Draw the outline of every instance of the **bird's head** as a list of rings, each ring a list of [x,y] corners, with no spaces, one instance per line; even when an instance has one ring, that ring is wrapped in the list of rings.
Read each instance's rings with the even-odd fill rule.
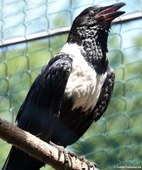
[[[78,15],[75,19],[72,25],[72,27],[68,38],[68,42],[78,43],[80,46],[82,42],[82,40],[89,38],[89,36],[93,38],[94,36],[95,38],[96,33],[100,31],[101,33],[101,35],[106,32],[107,33],[111,25],[111,21],[118,17],[124,13],[126,12],[122,11],[118,11],[119,9],[125,5],[125,3],[118,3],[108,6],[101,7],[95,6],[89,7],[87,8]]]

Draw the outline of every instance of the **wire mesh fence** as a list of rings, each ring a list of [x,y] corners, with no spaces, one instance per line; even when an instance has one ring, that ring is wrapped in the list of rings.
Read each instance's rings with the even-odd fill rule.
[[[142,168],[142,149],[141,138],[142,102],[142,33],[142,18],[142,3],[140,0],[130,1],[126,0],[127,5],[124,10],[128,13],[125,22],[120,21],[116,23],[112,27],[109,38],[109,51],[108,55],[110,62],[116,73],[116,81],[112,100],[105,114],[98,122],[94,123],[84,136],[75,144],[69,147],[79,155],[85,155],[88,159],[97,163],[101,169],[109,170],[114,168],[118,169]],[[0,84],[0,117],[5,119],[15,124],[15,118],[19,108],[23,101],[32,83],[43,67],[48,61],[52,57],[58,52],[66,41],[68,29],[71,25],[72,21],[77,14],[85,8],[94,4],[105,5],[114,3],[119,1],[91,0],[84,0],[80,1],[74,0],[67,0],[66,2],[59,0],[40,0],[34,1],[20,0],[1,0],[0,3]],[[5,141],[0,140],[0,168],[1,168],[10,147]],[[44,169],[51,169],[48,166]],[[36,40],[30,40],[36,38]]]

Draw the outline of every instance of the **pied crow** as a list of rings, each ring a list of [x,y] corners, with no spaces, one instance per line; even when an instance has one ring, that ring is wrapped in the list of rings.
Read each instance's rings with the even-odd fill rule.
[[[17,118],[18,125],[17,126],[33,134],[47,142],[51,141],[56,144],[65,147],[74,143],[83,135],[93,122],[98,120],[102,115],[106,109],[110,101],[113,89],[115,76],[113,70],[109,65],[108,59],[106,55],[108,51],[107,44],[108,35],[112,20],[124,13],[123,11],[117,11],[126,4],[124,3],[118,3],[105,7],[93,6],[87,8],[76,17],[73,23],[66,43],[58,54],[53,57],[40,73],[33,83],[19,111]],[[3,170],[38,170],[45,164],[39,161],[13,146],[3,167]]]

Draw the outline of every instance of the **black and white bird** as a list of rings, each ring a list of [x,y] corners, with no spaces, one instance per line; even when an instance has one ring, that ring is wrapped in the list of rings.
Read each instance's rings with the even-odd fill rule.
[[[103,7],[93,6],[86,9],[76,17],[73,23],[66,43],[58,54],[51,59],[33,83],[20,109],[17,117],[18,127],[19,127],[37,136],[47,142],[51,141],[54,143],[65,147],[74,143],[83,135],[93,122],[98,120],[106,110],[112,94],[114,83],[115,75],[112,68],[109,66],[108,59],[106,55],[108,51],[107,44],[108,35],[112,20],[124,13],[123,11],[117,11],[126,4],[122,3],[117,3],[112,5]],[[13,147],[12,148],[2,170],[37,170],[45,164],[14,147]]]

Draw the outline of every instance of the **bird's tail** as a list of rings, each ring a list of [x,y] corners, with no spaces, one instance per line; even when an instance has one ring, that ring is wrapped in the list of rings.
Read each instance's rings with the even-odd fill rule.
[[[43,165],[44,167],[44,163],[32,157],[20,150],[14,147],[12,147],[8,156],[6,160],[2,169],[3,170],[39,170]]]

